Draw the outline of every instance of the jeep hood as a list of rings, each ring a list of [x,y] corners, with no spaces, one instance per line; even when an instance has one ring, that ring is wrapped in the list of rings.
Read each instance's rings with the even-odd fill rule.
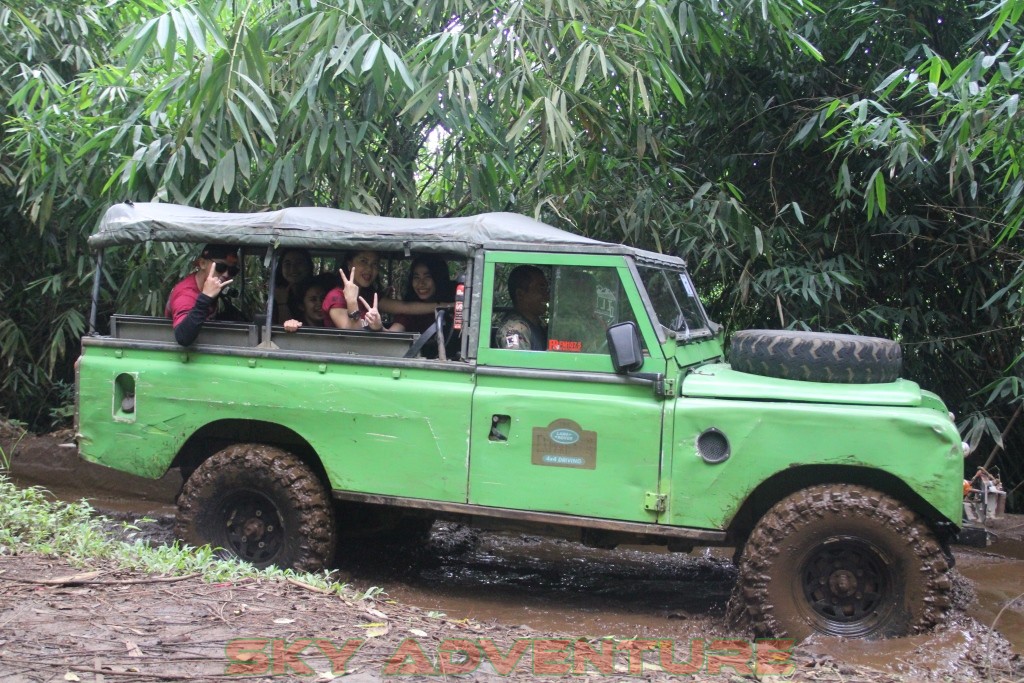
[[[682,397],[719,398],[844,404],[879,405],[910,407],[922,405],[922,393],[919,385],[911,381],[901,379],[891,383],[863,384],[820,383],[773,378],[735,371],[727,363],[715,363],[694,368],[683,378],[681,392]]]

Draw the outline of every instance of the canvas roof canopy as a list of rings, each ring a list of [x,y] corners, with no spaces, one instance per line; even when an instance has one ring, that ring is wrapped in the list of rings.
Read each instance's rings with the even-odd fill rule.
[[[111,206],[87,244],[93,249],[151,241],[187,242],[196,243],[223,242],[247,246],[276,246],[280,248],[405,250],[470,255],[483,246],[495,249],[535,245],[543,249],[632,254],[646,260],[681,266],[681,259],[596,240],[561,230],[523,215],[511,213],[488,213],[464,217],[411,219],[374,216],[325,207],[295,207],[256,213],[213,212],[169,203],[125,203]]]

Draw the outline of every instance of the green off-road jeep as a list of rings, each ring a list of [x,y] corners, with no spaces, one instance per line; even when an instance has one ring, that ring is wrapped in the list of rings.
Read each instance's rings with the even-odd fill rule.
[[[828,334],[746,331],[734,334],[727,364],[717,324],[709,322],[682,260],[567,233],[520,215],[499,213],[448,219],[391,219],[322,208],[294,208],[255,214],[212,213],[170,204],[124,204],[112,206],[89,243],[101,259],[148,242],[172,242],[197,252],[201,243],[224,242],[240,246],[246,284],[240,300],[259,303],[243,322],[208,322],[189,348],[176,344],[169,319],[110,311],[111,296],[97,274],[91,324],[78,364],[78,442],[84,459],[152,479],[179,467],[185,482],[178,498],[177,533],[190,544],[209,544],[253,563],[317,570],[332,560],[337,534],[375,518],[414,528],[441,517],[479,526],[559,534],[589,545],[652,544],[688,552],[696,546],[735,546],[739,573],[732,606],[760,633],[799,638],[815,632],[853,637],[882,637],[919,631],[939,622],[950,602],[949,543],[961,524],[964,446],[942,400],[900,376],[900,347],[888,340]],[[291,334],[270,322],[279,254],[293,248],[307,249],[319,270],[334,272],[345,250],[378,250],[399,292],[411,257],[426,253],[443,256],[462,285],[454,316],[445,311],[424,335],[304,327]],[[546,350],[509,349],[494,331],[509,308],[508,273],[523,263],[541,268],[550,286]],[[421,350],[429,338],[439,358],[426,358]],[[179,273],[166,273],[164,297]]]

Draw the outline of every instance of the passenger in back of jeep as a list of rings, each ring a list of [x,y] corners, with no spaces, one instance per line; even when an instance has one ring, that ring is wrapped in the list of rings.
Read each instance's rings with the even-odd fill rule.
[[[165,316],[171,318],[176,341],[183,346],[190,346],[195,340],[207,319],[235,319],[237,312],[229,306],[220,304],[219,297],[225,287],[231,284],[235,275],[239,272],[237,247],[223,244],[206,244],[195,262],[195,269],[172,289],[165,307]]]
[[[293,300],[297,295],[297,287],[313,277],[314,264],[310,253],[304,249],[291,248],[283,251],[280,256],[275,277],[274,305],[274,322],[280,324],[296,315],[293,309]]]
[[[412,261],[402,301],[411,302],[427,302],[436,307],[441,302],[455,299],[455,284],[451,281],[447,264],[444,259],[433,255],[419,255]],[[422,314],[412,314],[400,313],[394,316],[394,321],[389,330],[393,331],[424,332],[436,320],[433,308],[430,312]]]
[[[377,283],[380,265],[380,255],[377,251],[365,250],[351,253],[345,258],[339,273],[343,286],[332,289],[325,298],[323,305],[325,326],[352,330],[367,329],[373,331],[386,331],[381,316],[382,312],[394,314],[400,313],[415,315],[433,312],[437,306],[452,308],[455,302],[411,302],[381,297]]]
[[[331,274],[325,273],[306,280],[295,287],[288,301],[290,317],[282,324],[286,332],[293,332],[304,326],[313,327],[324,327],[323,301],[326,294],[331,288],[336,278]]]

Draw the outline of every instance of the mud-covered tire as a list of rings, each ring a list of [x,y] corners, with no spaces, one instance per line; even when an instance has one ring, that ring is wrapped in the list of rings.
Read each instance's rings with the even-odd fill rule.
[[[901,374],[902,356],[899,344],[892,340],[874,337],[812,332],[768,330],[741,330],[732,335],[729,360],[734,370],[758,375],[795,380],[836,383],[883,383],[895,381]]]
[[[745,545],[729,613],[734,623],[752,626],[757,635],[802,639],[814,633],[855,638],[881,638],[907,635],[929,629],[941,622],[951,603],[951,581],[944,549],[919,516],[888,495],[866,488],[848,485],[819,485],[800,491],[780,501],[762,517]]]
[[[331,499],[315,473],[296,456],[277,448],[259,444],[237,444],[228,447],[203,462],[187,480],[179,497],[175,531],[178,538],[191,545],[199,546],[208,544],[224,556],[233,556],[259,567],[275,566],[313,572],[323,569],[333,556],[335,544],[335,527]]]

